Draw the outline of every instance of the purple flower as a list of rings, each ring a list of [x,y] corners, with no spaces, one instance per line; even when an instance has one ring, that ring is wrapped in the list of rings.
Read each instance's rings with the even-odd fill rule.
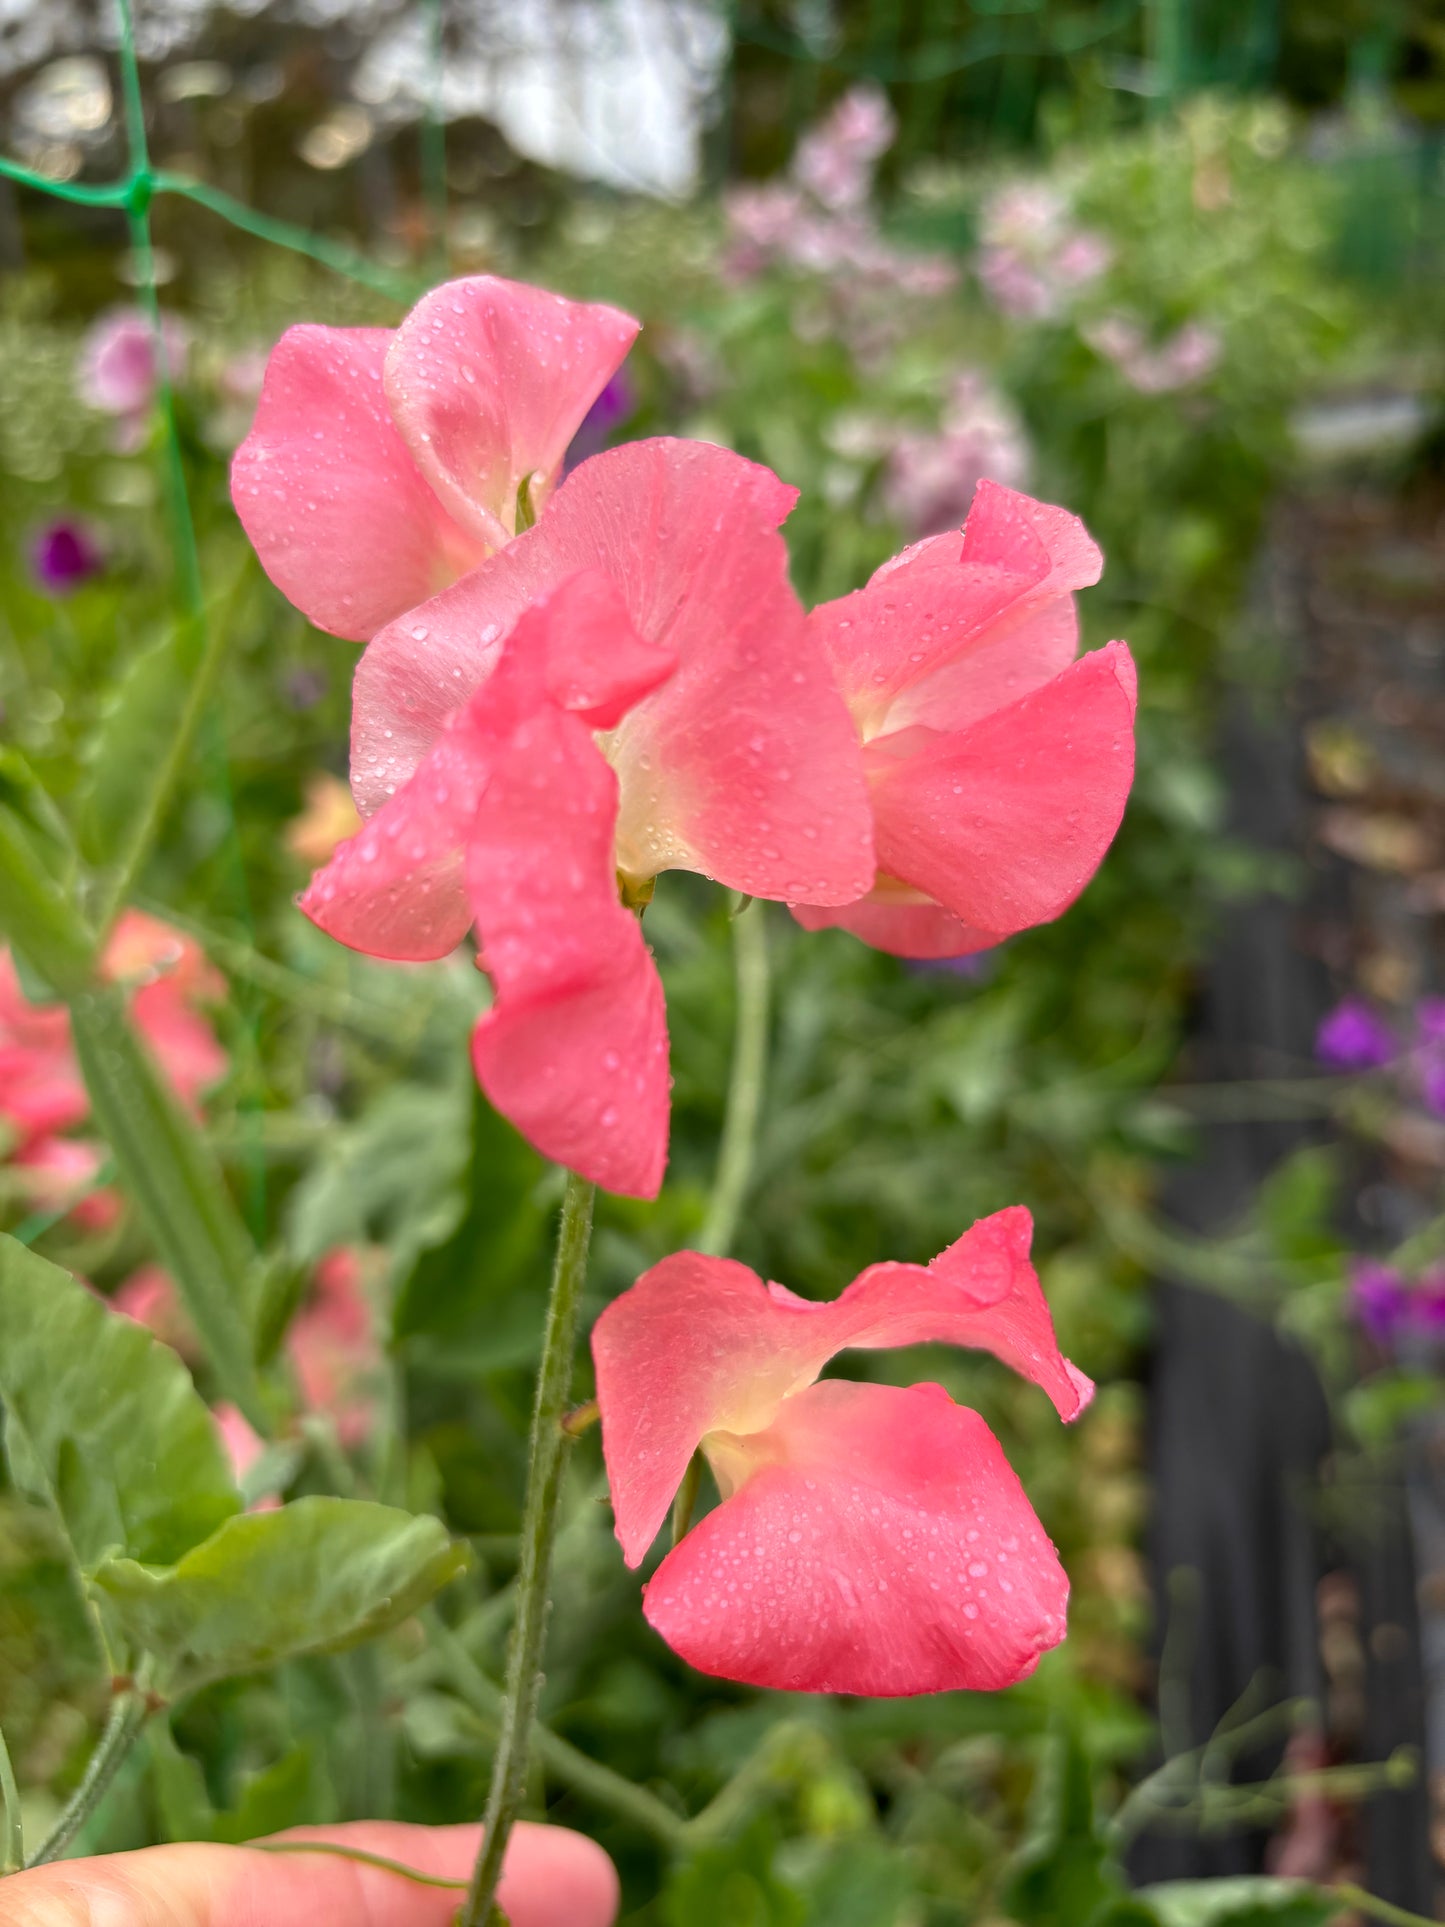
[[[1387,1346],[1400,1334],[1410,1319],[1412,1293],[1397,1272],[1372,1260],[1359,1259],[1355,1261],[1350,1284],[1350,1296],[1353,1313],[1360,1326],[1378,1345]]]
[[[569,447],[566,463],[567,470],[609,446],[614,430],[626,422],[637,409],[637,396],[633,381],[624,364],[615,372],[597,396],[580,425]]]
[[[34,538],[31,551],[32,573],[37,586],[47,594],[58,596],[67,594],[96,574],[104,564],[99,547],[84,525],[73,518],[60,517],[40,527]]]
[[[1315,1055],[1323,1063],[1337,1069],[1359,1071],[1379,1068],[1392,1062],[1399,1055],[1399,1046],[1392,1028],[1360,998],[1349,997],[1343,1000],[1321,1023],[1315,1038]]]
[[[1445,1268],[1437,1268],[1421,1276],[1413,1294],[1414,1323],[1424,1336],[1437,1339],[1445,1337]]]
[[[1421,1041],[1427,1044],[1445,1044],[1445,998],[1431,997],[1419,1000],[1415,1008],[1415,1020],[1417,1032]]]

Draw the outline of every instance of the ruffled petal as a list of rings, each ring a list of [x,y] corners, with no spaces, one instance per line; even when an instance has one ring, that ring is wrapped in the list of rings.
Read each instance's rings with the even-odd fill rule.
[[[627,354],[641,324],[612,306],[571,301],[541,289],[489,275],[447,282],[421,298],[397,331],[386,360],[385,387],[393,416],[419,467],[455,520],[489,549],[503,546],[517,530],[518,489],[528,484],[532,518],[540,513],[568,447],[591,405]]]
[[[830,904],[855,900],[873,881],[871,822],[857,736],[788,582],[786,550],[776,529],[795,497],[771,472],[711,445],[661,439],[625,445],[583,463],[558,491],[542,520],[445,593],[378,634],[358,667],[353,714],[352,781],[363,814],[374,808],[418,766],[451,710],[493,673],[504,637],[525,608],[579,570],[600,570],[620,589],[634,630],[647,643],[676,653],[678,671],[620,722],[607,750],[623,786],[617,853],[620,866],[641,878],[667,867],[691,867],[749,894]]]
[[[880,877],[895,878],[929,895],[972,930],[990,933],[992,942],[1056,917],[1073,902],[1095,872],[1119,825],[1133,777],[1134,669],[1126,646],[1117,642],[1083,657],[1040,689],[964,731],[935,740],[914,754],[878,759],[872,787]]]
[[[464,713],[440,735],[421,767],[367,822],[356,836],[341,843],[298,900],[300,909],[324,932],[362,953],[398,961],[430,961],[450,954],[464,938],[473,920],[464,880],[464,845],[487,780],[489,765],[486,740]]]
[[[881,567],[863,589],[815,609],[809,623],[865,736],[922,722],[939,729],[960,729],[1048,681],[1074,660],[1078,634],[1071,593],[1098,580],[1103,559],[1077,517],[987,480],[980,483],[964,530],[917,543]]]
[[[339,329],[307,325],[290,328],[271,354],[253,426],[232,461],[232,495],[236,511],[268,575],[285,596],[319,627],[354,640],[365,640],[387,623],[455,580],[487,553],[487,545],[452,520],[419,470],[388,409],[381,376],[392,333],[381,329]]]
[[[619,1540],[628,1564],[639,1564],[663,1520],[693,1452],[709,1433],[753,1434],[771,1425],[782,1401],[813,1381],[829,1359],[844,1348],[888,1348],[937,1341],[989,1351],[1046,1391],[1065,1420],[1078,1416],[1093,1387],[1059,1352],[1046,1302],[1028,1255],[1032,1226],[1028,1211],[1015,1207],[980,1221],[928,1266],[886,1264],[870,1267],[833,1302],[810,1302],[763,1281],[741,1263],[690,1252],[675,1253],[653,1267],[601,1313],[592,1336],[604,1450]]]
[[[996,1690],[1026,1677],[1065,1633],[1068,1584],[1055,1552],[997,1441],[977,1413],[954,1404],[936,1384],[897,1388],[830,1380],[788,1398],[771,1428],[747,1441],[748,1454],[720,1461],[724,1485],[738,1472],[746,1481],[683,1538],[644,1590],[644,1613],[657,1632],[686,1661],[703,1673],[777,1690],[892,1696],[961,1689]]]
[[[481,962],[492,978],[497,1000],[475,1027],[473,1053],[477,1076],[490,1101],[543,1153],[611,1191],[650,1199],[658,1193],[666,1163],[670,1099],[667,1032],[662,986],[637,920],[618,900],[613,862],[617,782],[583,722],[548,705],[521,722],[496,756],[486,798],[468,847],[467,882],[482,945]]]
[[[906,959],[932,960],[962,957],[993,946],[1000,940],[994,933],[973,930],[919,892],[877,890],[856,904],[831,909],[805,905],[790,906],[794,918],[809,932],[832,927],[843,928],[872,947]]]

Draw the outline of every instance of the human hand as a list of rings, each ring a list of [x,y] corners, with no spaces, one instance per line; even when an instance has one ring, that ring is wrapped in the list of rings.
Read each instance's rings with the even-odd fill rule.
[[[0,1881],[0,1927],[450,1927],[462,1895],[457,1888],[423,1885],[394,1872],[335,1854],[266,1851],[264,1847],[186,1843],[49,1864]],[[498,1900],[513,1927],[611,1927],[620,1900],[617,1875],[605,1852],[588,1838],[566,1829],[522,1822],[512,1830]],[[386,1822],[360,1822],[328,1828],[302,1828],[274,1837],[279,1842],[324,1841],[381,1856],[432,1876],[465,1880],[476,1855],[480,1831],[475,1825],[432,1827]]]

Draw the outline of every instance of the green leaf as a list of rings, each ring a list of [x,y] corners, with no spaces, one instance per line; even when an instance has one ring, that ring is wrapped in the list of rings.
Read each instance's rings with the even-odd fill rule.
[[[1077,1927],[1098,1917],[1107,1921],[1109,1909],[1124,1898],[1125,1883],[1097,1823],[1094,1806],[1091,1763],[1076,1733],[1069,1731],[1057,1736],[1051,1758],[1039,1784],[1034,1832],[1005,1877],[1001,1892],[1002,1910],[1025,1927]]]
[[[78,1281],[8,1237],[0,1237],[0,1392],[7,1414],[7,1444],[16,1477],[50,1502],[60,1516],[78,1566],[87,1573],[111,1553],[160,1564],[177,1560],[240,1509],[240,1501],[215,1427],[180,1358],[137,1324],[115,1313]]]
[[[1302,1881],[1260,1876],[1162,1883],[1140,1890],[1138,1898],[1149,1903],[1165,1927],[1325,1927],[1343,1911],[1340,1900]]]
[[[29,966],[57,991],[70,991],[84,982],[89,971],[94,944],[86,923],[60,884],[49,874],[30,829],[14,808],[0,804],[0,932]]]
[[[100,869],[109,868],[131,846],[148,817],[156,773],[166,767],[194,678],[194,641],[185,625],[177,625],[166,635],[144,647],[127,664],[86,750],[91,769],[90,790],[79,816],[78,839],[85,858]]]
[[[258,1431],[267,1434],[271,1425],[256,1379],[249,1317],[255,1292],[255,1254],[216,1163],[198,1129],[160,1078],[129,1020],[119,992],[98,987],[72,996],[69,1004],[76,1051],[97,1121],[108,1139],[126,1189],[139,1208],[162,1261],[174,1277],[224,1393],[237,1404]]]
[[[292,1194],[287,1211],[287,1241],[294,1260],[309,1265],[337,1244],[369,1241],[410,1252],[448,1232],[461,1205],[453,1202],[466,1161],[466,1108],[471,1080],[464,1061],[454,1082],[445,1086],[404,1083],[391,1087],[355,1121],[329,1132],[321,1154]]]
[[[490,1369],[534,1357],[539,1343],[537,1287],[544,1274],[555,1198],[547,1190],[548,1165],[473,1086],[469,1160],[456,1174],[456,1216],[441,1239],[424,1247],[398,1295],[393,1323],[396,1338],[428,1336],[444,1339],[447,1352],[468,1357],[472,1371]]]
[[[388,1629],[411,1614],[464,1568],[468,1556],[437,1521],[366,1501],[311,1496],[279,1509],[234,1517],[170,1569],[159,1570],[130,1559],[111,1559],[96,1572],[93,1583],[127,1638],[154,1658],[163,1690],[178,1695],[219,1679],[272,1666],[302,1655],[341,1649]]]

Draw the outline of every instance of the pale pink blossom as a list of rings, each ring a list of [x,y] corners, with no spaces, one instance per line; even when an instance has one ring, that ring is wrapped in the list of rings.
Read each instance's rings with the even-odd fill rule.
[[[96,410],[119,419],[123,447],[137,446],[156,396],[162,370],[156,335],[150,316],[140,309],[127,307],[110,310],[94,323],[82,342],[76,380],[81,398]],[[172,384],[184,378],[190,332],[178,316],[162,315],[160,350],[164,357],[164,371]]]
[[[1050,183],[1014,182],[996,191],[984,205],[980,225],[981,244],[976,264],[977,275],[992,301],[1003,313],[1022,319],[1049,320],[1068,311],[1080,291],[1098,279],[1110,266],[1114,253],[1108,241],[1094,231],[1074,225],[1066,197]]]
[[[982,374],[965,370],[955,378],[937,432],[909,428],[895,430],[887,451],[883,495],[887,509],[913,539],[961,525],[983,478],[1017,489],[1027,479],[1031,454],[1022,424],[1011,405]]]
[[[863,208],[871,196],[875,163],[892,145],[898,127],[885,93],[877,85],[862,84],[848,90],[822,122],[810,129],[799,141],[791,169],[794,179],[825,207],[834,210]]]
[[[1086,340],[1095,351],[1118,368],[1125,380],[1141,394],[1161,394],[1194,385],[1211,373],[1219,361],[1223,346],[1215,330],[1190,321],[1161,343],[1152,346],[1140,324],[1118,313],[1106,315],[1082,331]]]

